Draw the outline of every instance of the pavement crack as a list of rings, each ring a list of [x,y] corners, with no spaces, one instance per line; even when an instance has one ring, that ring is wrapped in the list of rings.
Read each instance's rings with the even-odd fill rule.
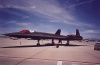
[[[100,58],[94,55],[89,52],[85,51],[87,53],[98,59],[100,59]]]
[[[45,49],[37,53],[30,57],[31,58],[39,54],[48,49],[48,48]]]
[[[89,52],[84,50],[84,52],[98,59],[100,59],[100,58],[94,55]]]
[[[25,61],[26,60],[31,58],[39,54],[48,49],[48,48],[45,49],[35,54],[30,57],[26,58],[25,59],[21,61],[14,65],[17,65]]]

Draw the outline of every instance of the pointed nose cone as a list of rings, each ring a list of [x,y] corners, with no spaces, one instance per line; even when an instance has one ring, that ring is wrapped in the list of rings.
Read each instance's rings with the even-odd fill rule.
[[[1,35],[9,36],[9,34],[3,34]]]
[[[7,35],[5,34],[0,34],[3,35]]]

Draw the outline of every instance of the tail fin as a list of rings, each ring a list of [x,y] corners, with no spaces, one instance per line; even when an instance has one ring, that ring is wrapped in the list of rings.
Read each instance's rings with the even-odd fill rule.
[[[61,29],[58,29],[55,34],[60,35],[61,31]]]
[[[79,36],[80,36],[80,34],[78,29],[76,29],[76,35]]]

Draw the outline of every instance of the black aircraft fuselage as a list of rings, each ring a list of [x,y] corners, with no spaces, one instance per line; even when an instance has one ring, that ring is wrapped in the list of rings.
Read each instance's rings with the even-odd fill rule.
[[[47,39],[52,39],[52,43],[54,46],[54,39],[55,39],[59,40],[59,44],[62,40],[66,40],[67,41],[67,45],[69,45],[69,41],[72,40],[82,40],[83,38],[84,37],[80,36],[80,34],[77,28],[76,33],[76,35],[71,35],[63,36],[65,35],[60,35],[61,31],[59,28],[55,34],[41,32],[37,32],[35,31],[31,32],[28,30],[23,30],[19,32],[16,32],[4,34],[3,35],[11,37],[20,38],[29,38],[33,40],[38,40],[37,46],[38,45],[40,45],[39,40],[44,39],[42,40]]]

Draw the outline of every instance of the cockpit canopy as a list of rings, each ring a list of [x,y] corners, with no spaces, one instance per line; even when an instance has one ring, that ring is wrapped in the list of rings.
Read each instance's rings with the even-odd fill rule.
[[[19,32],[26,33],[30,33],[30,31],[28,30],[22,30]]]
[[[30,30],[22,30],[19,32],[26,33],[31,33],[35,31]]]

